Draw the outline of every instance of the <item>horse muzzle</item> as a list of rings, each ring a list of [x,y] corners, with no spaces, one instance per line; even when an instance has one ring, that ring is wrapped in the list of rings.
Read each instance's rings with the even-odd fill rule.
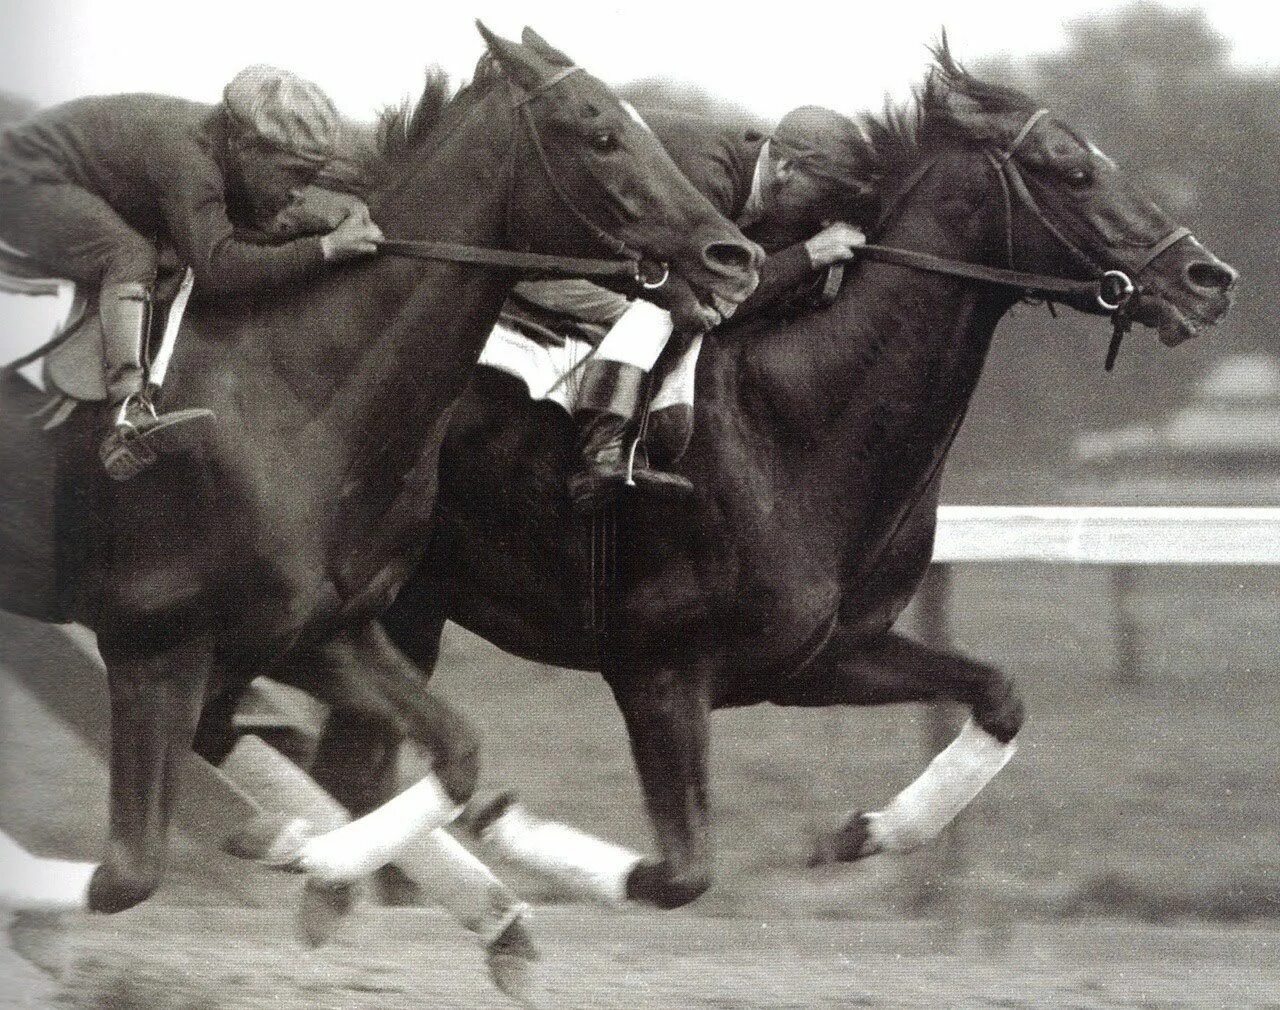
[[[1150,265],[1146,276],[1141,277],[1141,290],[1134,300],[1131,312],[1134,320],[1157,329],[1160,341],[1170,348],[1197,336],[1221,320],[1231,306],[1239,272],[1209,252],[1193,237],[1188,236],[1184,241],[1171,248]]]
[[[703,295],[703,301],[725,317],[731,315],[735,308],[754,291],[759,281],[759,272],[766,255],[759,245],[745,238],[730,240],[719,237],[701,244],[699,269],[688,272],[687,277],[693,287]]]

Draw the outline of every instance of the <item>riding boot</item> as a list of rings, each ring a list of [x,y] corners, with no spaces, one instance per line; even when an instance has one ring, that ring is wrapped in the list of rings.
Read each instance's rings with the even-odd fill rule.
[[[583,367],[582,382],[574,417],[578,425],[577,451],[581,459],[581,467],[567,482],[575,511],[590,511],[612,500],[628,485],[637,486],[643,491],[669,498],[685,497],[693,492],[692,484],[682,476],[650,469],[639,456],[633,457],[638,428],[637,420],[642,408],[647,372],[634,365],[592,358]]]
[[[192,447],[202,434],[202,423],[213,420],[214,412],[200,407],[157,415],[147,386],[143,358],[149,323],[150,291],[139,282],[104,285],[100,297],[100,306],[110,423],[110,428],[99,449],[99,456],[108,475],[119,482],[130,479],[150,466],[160,453],[183,451]]]

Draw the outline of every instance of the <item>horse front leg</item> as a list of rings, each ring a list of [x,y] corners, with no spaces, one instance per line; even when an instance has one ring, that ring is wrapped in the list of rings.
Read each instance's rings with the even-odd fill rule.
[[[452,823],[472,793],[478,773],[479,742],[469,723],[439,698],[432,698],[437,727],[431,743],[431,770],[406,789],[345,825],[307,839],[293,856],[292,864],[321,882],[333,885],[348,884],[388,863],[417,836]],[[405,734],[402,720],[381,689],[392,681],[410,676],[402,667],[411,666],[376,623],[370,623],[340,631],[319,645],[313,646],[298,661],[304,666],[313,666],[316,678],[331,685],[344,682],[349,685],[362,678],[378,689],[366,693],[357,716],[375,726],[379,737],[398,744]],[[328,768],[326,786],[335,787],[339,775],[353,776],[339,790],[358,792],[363,769],[347,767],[339,743],[328,748],[337,767]],[[384,761],[379,761],[373,778],[385,771]]]
[[[392,798],[398,789],[405,741],[411,740],[428,754],[453,753],[453,765],[478,763],[478,736],[428,689],[428,678],[435,661],[443,619],[435,625],[434,646],[425,669],[416,669],[407,661],[391,668],[370,667],[350,661],[321,668],[304,660],[294,664],[292,681],[330,705],[308,770],[316,782],[356,818],[370,812]],[[418,887],[393,863],[377,871],[377,885],[385,903],[412,904],[419,900]],[[470,742],[461,748],[449,746],[454,738]],[[458,750],[467,750],[465,757],[456,755]]]
[[[668,909],[684,906],[707,891],[713,878],[709,824],[708,771],[711,702],[708,677],[700,670],[664,669],[650,675],[625,672],[609,681],[629,732],[633,756],[661,853],[661,860],[639,862],[627,880],[627,897]]]
[[[154,892],[164,871],[177,768],[190,749],[211,659],[206,649],[180,647],[153,654],[102,647],[107,666],[111,713],[109,835],[105,860],[98,865],[32,856],[5,836],[0,836],[0,860],[4,865],[0,902],[10,910],[54,913],[76,911],[118,912],[140,903]]]
[[[0,832],[0,907],[11,912],[7,938],[13,951],[39,967],[59,975],[71,958],[68,942],[71,915],[86,911],[113,913],[140,903],[152,894],[160,882],[166,862],[168,826],[174,806],[175,780],[180,764],[187,760],[211,659],[207,650],[187,647],[145,654],[135,649],[112,649],[104,645],[101,651],[107,664],[110,711],[109,770],[110,774],[109,837],[102,864],[37,857]]]
[[[900,635],[889,633],[871,637],[838,635],[805,673],[776,685],[768,698],[777,704],[805,706],[872,705],[952,699],[969,706],[972,715],[953,742],[933,759],[921,775],[879,811],[853,811],[839,829],[818,841],[813,862],[852,861],[881,852],[906,852],[933,840],[978,794],[1015,754],[1017,733],[1024,720],[1024,707],[1010,679],[996,668],[918,644]]]
[[[561,883],[579,895],[613,906],[632,899],[668,909],[685,905],[703,894],[711,882],[707,776],[710,702],[707,677],[700,671],[665,669],[654,671],[628,669],[607,675],[629,731],[633,754],[662,857],[651,860],[628,848],[594,837],[569,826],[535,817],[507,793],[474,814],[469,824],[481,840],[507,859]]]
[[[311,781],[267,745],[232,753],[250,781],[292,783],[280,792],[298,802],[309,792],[320,794],[311,806],[322,809],[338,800],[358,816],[352,821],[339,811],[340,826],[312,838],[298,836],[288,807],[275,795],[260,795],[266,807],[275,808],[230,843],[236,854],[283,863],[309,873],[299,924],[303,936],[313,945],[323,942],[350,907],[350,885],[360,876],[392,864],[429,900],[447,909],[457,921],[484,941],[490,975],[500,990],[523,1002],[533,986],[531,963],[538,957],[527,923],[527,905],[441,827],[454,819],[472,794],[478,774],[479,736],[469,722],[426,687],[426,676],[399,651],[379,625],[348,629],[290,659],[276,674],[328,701],[332,707],[313,762]],[[394,795],[398,755],[407,731],[431,755],[432,771],[398,795]]]
[[[173,806],[176,772],[190,749],[202,704],[212,657],[204,648],[173,648],[157,654],[139,654],[100,644],[107,667],[112,719],[110,773],[110,838],[106,858],[95,872],[89,889],[88,906],[92,911],[113,912],[129,908],[148,898],[159,885],[167,860],[168,829]]]

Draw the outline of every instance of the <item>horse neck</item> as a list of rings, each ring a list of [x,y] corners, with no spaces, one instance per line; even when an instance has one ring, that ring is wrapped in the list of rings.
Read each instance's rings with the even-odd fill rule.
[[[772,442],[784,446],[791,480],[797,467],[820,470],[817,486],[830,488],[847,503],[851,481],[867,481],[892,470],[894,479],[923,472],[940,452],[963,413],[979,379],[994,328],[1014,299],[1005,291],[970,281],[866,260],[829,310],[795,320],[755,342],[749,336],[744,342],[741,391],[744,408],[772,430]],[[998,204],[974,212],[963,221],[943,212],[943,202],[919,193],[877,241],[967,262],[993,262],[999,245]]]
[[[324,413],[333,426],[347,430],[358,428],[377,438],[381,428],[411,428],[418,414],[437,421],[441,403],[458,397],[513,280],[501,271],[452,263],[381,256],[371,263],[349,267],[333,278],[319,300],[320,327],[301,335],[307,356],[324,369],[318,380],[332,383],[325,395]],[[369,200],[372,215],[389,238],[438,240],[497,247],[506,242],[510,129],[510,119],[481,104],[432,147],[405,153],[406,165]]]

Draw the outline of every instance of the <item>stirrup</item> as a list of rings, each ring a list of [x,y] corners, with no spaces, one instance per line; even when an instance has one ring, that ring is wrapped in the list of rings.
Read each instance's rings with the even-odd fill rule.
[[[126,396],[121,402],[115,413],[113,421],[114,427],[122,432],[126,430],[135,432],[138,428],[129,416],[130,408],[135,407],[143,410],[150,415],[150,420],[155,420],[157,416],[155,409],[150,399],[145,393],[140,391]]]
[[[127,396],[115,413],[114,424],[98,450],[102,465],[112,479],[122,482],[131,479],[153,465],[160,454],[184,453],[193,450],[205,437],[205,423],[215,420],[214,412],[206,408],[189,408],[158,415],[146,392]],[[128,416],[132,407],[135,413],[140,409],[146,416],[138,422]]]
[[[653,468],[648,465],[636,466],[637,454],[641,444],[642,437],[638,436],[632,441],[625,471],[625,487],[630,488],[637,488],[641,491],[661,499],[678,500],[693,496],[694,491],[693,483],[681,475]]]
[[[114,425],[99,447],[99,459],[105,471],[112,480],[119,482],[128,481],[150,467],[157,460],[157,454],[144,440],[131,422],[124,421]]]

